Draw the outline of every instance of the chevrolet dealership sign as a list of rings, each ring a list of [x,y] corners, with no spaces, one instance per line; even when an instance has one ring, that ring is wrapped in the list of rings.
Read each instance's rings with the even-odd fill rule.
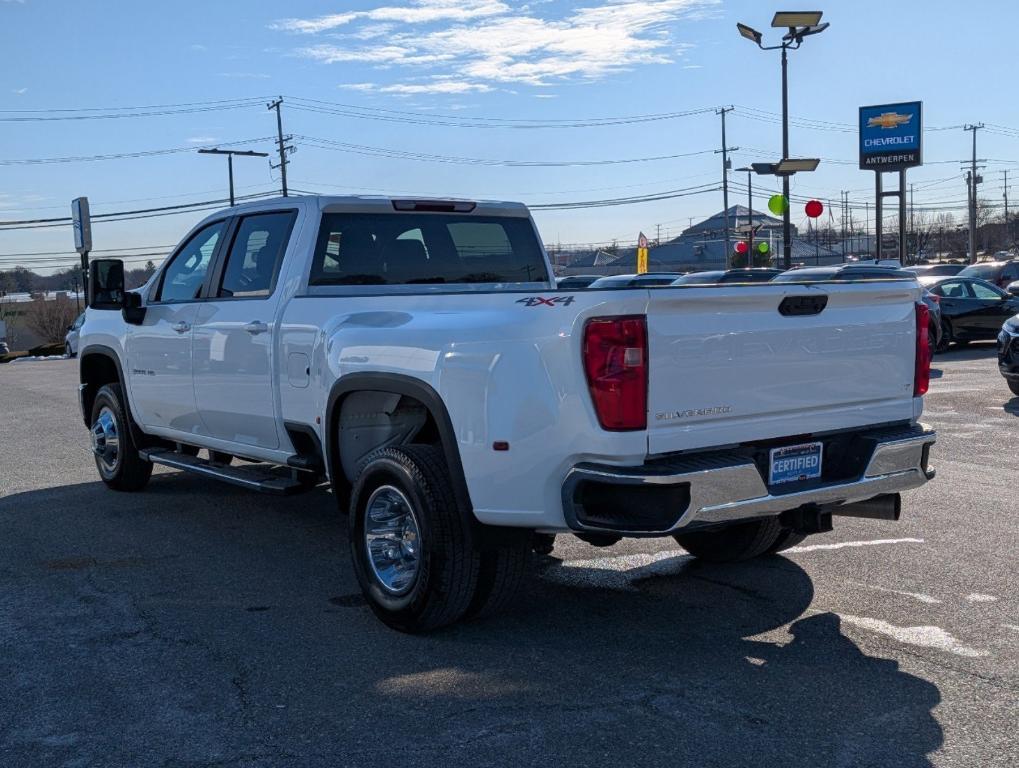
[[[859,111],[860,129],[860,168],[865,170],[886,171],[896,171],[922,164],[922,102],[910,102],[895,104],[861,107]]]

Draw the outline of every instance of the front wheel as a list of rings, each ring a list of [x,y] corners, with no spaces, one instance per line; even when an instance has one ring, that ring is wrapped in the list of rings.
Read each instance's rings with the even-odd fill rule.
[[[1015,396],[1019,396],[1019,380],[1007,380],[1008,387]]]
[[[121,386],[117,384],[109,384],[102,387],[97,394],[92,409],[91,445],[98,471],[103,482],[112,489],[122,491],[136,491],[142,489],[149,481],[153,468],[151,463],[141,458],[131,436],[126,405]]]
[[[736,524],[721,529],[678,534],[674,535],[675,540],[692,555],[700,559],[713,562],[734,562],[748,560],[773,551],[785,544],[790,539],[783,535],[785,531],[776,517],[762,520]]]
[[[355,573],[367,602],[379,619],[396,630],[413,633],[429,631],[458,621],[471,607],[477,586],[481,562],[467,515],[458,507],[451,479],[440,450],[432,446],[409,445],[379,449],[366,458],[352,490],[349,519],[349,538]]]

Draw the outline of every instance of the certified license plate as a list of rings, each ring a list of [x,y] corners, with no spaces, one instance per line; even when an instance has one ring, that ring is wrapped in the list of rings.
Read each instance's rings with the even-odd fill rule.
[[[772,449],[770,453],[770,461],[769,484],[778,484],[813,479],[821,476],[823,446],[821,442],[809,443]]]

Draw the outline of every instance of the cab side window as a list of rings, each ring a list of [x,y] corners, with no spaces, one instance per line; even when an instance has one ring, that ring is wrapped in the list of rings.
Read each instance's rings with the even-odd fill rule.
[[[163,273],[156,301],[187,301],[197,299],[200,292],[214,252],[225,227],[225,222],[214,222],[200,230],[181,248]]]
[[[225,298],[247,298],[268,296],[272,291],[282,260],[296,214],[290,211],[248,215],[242,218],[227,257],[220,287],[217,296]]]
[[[958,299],[973,298],[966,283],[959,281],[947,281],[936,286],[932,291],[945,298]]]

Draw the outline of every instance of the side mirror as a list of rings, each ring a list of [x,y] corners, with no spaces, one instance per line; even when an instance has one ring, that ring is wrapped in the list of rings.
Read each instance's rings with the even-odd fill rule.
[[[130,292],[125,293],[122,314],[125,322],[129,324],[140,325],[143,323],[147,309],[142,305],[142,295],[131,290]]]
[[[89,279],[88,304],[89,308],[99,310],[121,310],[124,306],[125,289],[124,284],[124,267],[122,261],[113,259],[100,259],[91,262],[89,266]]]
[[[1013,296],[1019,296],[1019,281],[1015,281],[1008,284],[1006,288],[1006,291]]]

